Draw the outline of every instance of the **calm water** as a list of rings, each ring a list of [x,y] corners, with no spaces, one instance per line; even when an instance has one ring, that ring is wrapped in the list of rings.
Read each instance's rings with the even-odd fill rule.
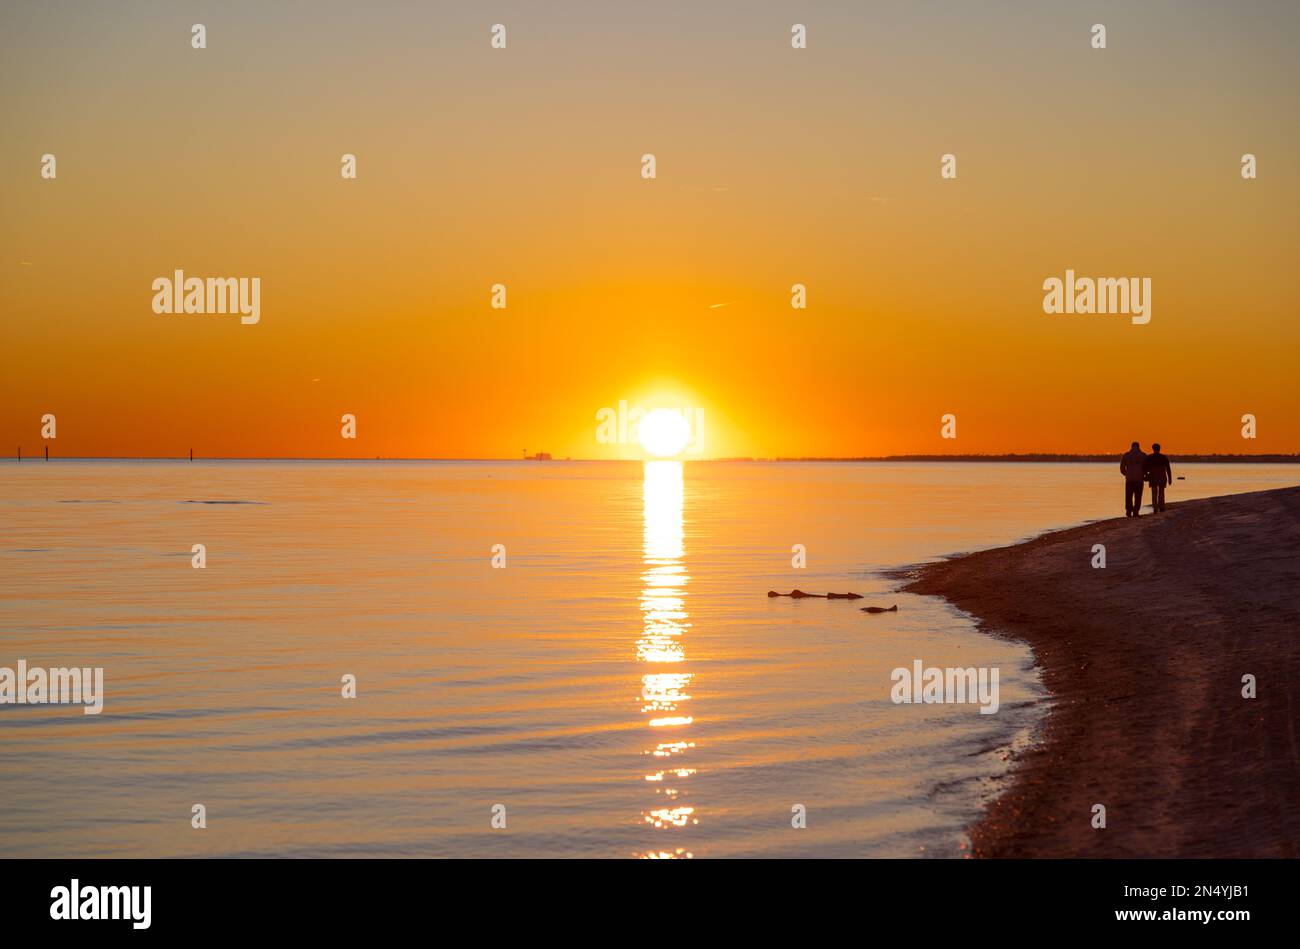
[[[1003,771],[1007,746],[1028,736],[1043,712],[1043,692],[1026,650],[981,634],[941,601],[896,594],[885,570],[1122,512],[1122,483],[1113,465],[576,463],[50,462],[0,463],[0,664],[104,666],[107,698],[98,718],[67,706],[0,706],[0,837],[10,855],[792,856],[960,856],[968,823]],[[892,705],[890,670],[912,664],[999,667],[1001,711],[981,716],[975,705]],[[1287,466],[1182,466],[1169,500],[1296,484],[1298,470]],[[862,592],[863,603],[766,598],[767,589]],[[208,829],[190,829],[192,804],[207,806]],[[190,567],[194,543],[207,545],[207,569]],[[342,675],[357,676],[358,698],[340,697]],[[864,615],[857,606],[896,604],[898,614]],[[806,546],[807,568],[791,569],[792,544]],[[807,829],[791,829],[793,805],[807,808]],[[505,545],[506,568],[491,567],[493,545]],[[490,826],[495,804],[505,805],[506,829]]]

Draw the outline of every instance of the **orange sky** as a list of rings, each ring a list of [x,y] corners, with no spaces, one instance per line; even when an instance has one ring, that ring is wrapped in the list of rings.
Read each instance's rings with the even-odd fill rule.
[[[596,441],[596,411],[619,402],[703,408],[705,456],[845,456],[919,452],[1122,451],[1134,437],[1178,451],[1300,452],[1297,172],[1297,64],[1287,42],[1300,16],[1290,5],[1097,5],[1084,16],[1063,5],[974,9],[905,4],[804,11],[810,48],[789,49],[790,11],[780,4],[565,4],[432,13],[408,4],[296,7],[125,4],[77,11],[21,2],[3,7],[0,281],[0,453],[39,454],[42,414],[57,415],[56,455],[328,456],[517,457],[525,449],[575,457],[619,457],[635,450]],[[236,316],[155,315],[151,281],[179,268],[194,276],[260,276],[262,321],[245,327]],[[1044,314],[1042,281],[1069,268],[1082,275],[1151,277],[1153,318]],[[508,49],[488,48],[490,23],[508,24]],[[1107,23],[1108,49],[1089,48],[1090,23]],[[1241,180],[1241,153],[1259,156],[1259,180]],[[208,50],[189,48],[189,25],[208,25]],[[340,179],[339,156],[358,155],[358,180]],[[489,308],[490,286],[508,285],[508,309]],[[58,179],[40,179],[40,156],[57,155]],[[957,154],[957,180],[939,178],[943,153]],[[358,439],[339,438],[342,414],[357,415]],[[939,438],[942,414],[957,415],[958,439]],[[789,307],[794,282],[808,286],[808,309]],[[657,155],[657,180],[640,178],[642,153]],[[1242,414],[1258,416],[1258,439],[1240,438]]]

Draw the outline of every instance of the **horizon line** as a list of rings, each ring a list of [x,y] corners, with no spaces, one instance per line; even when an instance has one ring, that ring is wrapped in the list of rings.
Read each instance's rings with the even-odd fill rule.
[[[714,463],[907,462],[991,462],[1047,463],[1075,461],[1090,462],[1108,462],[1121,456],[1123,451],[1108,452],[1051,452],[931,454],[925,453],[843,456],[729,456],[690,458],[559,458],[446,456],[442,457],[406,456],[345,457],[337,456],[206,456],[76,455],[47,457],[39,452],[21,457],[9,456],[0,458],[0,462],[59,461],[306,461],[333,462],[451,462],[506,463],[533,462],[539,464],[570,463],[640,463],[645,461],[668,460]],[[1171,458],[1187,463],[1209,460],[1231,463],[1300,463],[1300,453],[1261,453],[1188,452],[1173,454]]]

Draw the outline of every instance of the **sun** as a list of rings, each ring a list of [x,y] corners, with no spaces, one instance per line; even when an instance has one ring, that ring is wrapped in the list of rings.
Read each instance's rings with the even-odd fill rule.
[[[652,410],[641,419],[639,425],[639,440],[646,451],[653,456],[664,458],[676,456],[685,448],[690,438],[690,425],[679,411],[661,408]]]

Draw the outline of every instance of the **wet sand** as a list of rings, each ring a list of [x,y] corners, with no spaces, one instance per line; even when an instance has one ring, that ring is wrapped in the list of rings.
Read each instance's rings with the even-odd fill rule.
[[[1167,511],[1133,520],[1122,517],[1053,533],[1019,545],[967,555],[922,567],[907,591],[941,596],[975,616],[986,631],[1028,642],[1037,657],[1053,702],[1038,741],[1016,759],[1013,782],[971,830],[974,854],[989,857],[1300,857],[1300,495],[1300,487],[1169,504]],[[1255,675],[1258,698],[1242,698],[1242,676]],[[1106,545],[1106,569],[1093,568],[1093,544]],[[1092,828],[1093,805],[1106,806],[1106,829]]]

